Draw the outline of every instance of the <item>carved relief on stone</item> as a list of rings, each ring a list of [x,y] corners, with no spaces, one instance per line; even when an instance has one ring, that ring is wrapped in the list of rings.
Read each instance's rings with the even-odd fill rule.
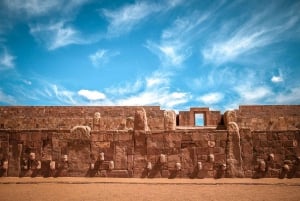
[[[224,114],[224,120],[225,126],[228,126],[229,122],[235,122],[237,121],[236,112],[234,111],[226,111]]]
[[[100,112],[95,112],[93,122],[93,130],[100,130],[100,126],[101,116]]]
[[[241,143],[239,129],[238,125],[234,122],[229,122],[227,128],[227,143],[226,147],[227,167],[227,175],[230,177],[241,177],[244,175],[243,170],[242,164],[243,162],[242,156]]]
[[[146,112],[144,108],[140,108],[136,110],[134,120],[134,130],[150,131],[149,130],[147,119]]]
[[[126,120],[122,121],[123,122],[119,124],[118,129],[119,130],[133,130],[134,122],[134,118],[132,117],[127,117]]]
[[[70,130],[71,134],[70,138],[75,139],[89,139],[90,137],[91,128],[88,126],[75,126]]]
[[[167,130],[175,130],[176,128],[176,113],[174,111],[170,110],[171,111],[164,111],[164,129]]]
[[[126,130],[133,130],[134,124],[134,117],[127,117],[126,120]]]

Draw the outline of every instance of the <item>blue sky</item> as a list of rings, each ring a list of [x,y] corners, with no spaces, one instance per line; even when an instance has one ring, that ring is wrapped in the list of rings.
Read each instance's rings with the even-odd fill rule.
[[[187,110],[191,107],[209,107],[213,110],[223,111],[236,108],[242,104],[300,104],[300,1],[292,0],[227,1],[193,0],[144,0],[130,1],[112,0],[2,0],[0,4],[0,105],[159,105],[164,109]]]

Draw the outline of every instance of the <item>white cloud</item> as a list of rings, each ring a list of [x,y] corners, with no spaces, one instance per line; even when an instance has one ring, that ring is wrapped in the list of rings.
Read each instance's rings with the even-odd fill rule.
[[[110,24],[109,23],[108,33],[114,35],[118,35],[126,33],[131,31],[134,27],[136,25],[142,20],[147,17],[154,12],[157,12],[159,9],[157,5],[146,2],[136,2],[135,4],[127,5],[119,9],[114,11],[110,11],[105,9],[103,11],[104,16],[108,19]]]
[[[274,75],[272,76],[271,81],[274,83],[279,83],[284,81],[283,76],[282,70],[280,69],[278,69],[278,75]]]
[[[78,91],[78,95],[82,96],[91,101],[101,100],[106,99],[106,98],[105,94],[102,93],[98,91],[94,90],[87,90],[83,89]]]
[[[90,55],[89,57],[91,61],[94,66],[99,67],[107,63],[108,61],[109,63],[110,58],[118,55],[119,53],[120,52],[115,52],[103,49],[100,49],[95,52],[95,53]]]
[[[13,105],[17,103],[16,99],[12,96],[7,94],[0,89],[0,102],[11,105]]]
[[[146,87],[149,88],[153,88],[163,86],[167,86],[169,83],[169,78],[167,76],[160,73],[154,73],[154,75],[146,78]]]
[[[215,104],[221,101],[224,97],[224,95],[223,94],[218,92],[213,92],[215,93],[209,93],[202,96],[197,99],[207,105],[210,105]]]
[[[108,33],[109,36],[118,36],[122,34],[128,33],[144,20],[153,14],[159,12],[165,12],[177,6],[183,2],[182,0],[170,0],[158,3],[153,3],[149,1],[138,1],[132,4],[128,4],[116,10],[109,10],[105,9],[101,10],[103,15],[106,17],[109,22]]]
[[[45,14],[59,7],[60,5],[60,1],[50,0],[39,1],[35,0],[28,0],[24,1],[20,0],[5,0],[5,3],[9,9],[15,11],[20,12],[24,12],[28,15],[33,16],[37,16]]]
[[[8,53],[6,49],[4,47],[4,50],[2,54],[0,56],[0,70],[2,70],[11,69],[15,67],[15,65],[14,61],[16,57]]]
[[[257,103],[257,101],[270,96],[273,94],[271,90],[268,87],[264,86],[252,86],[248,84],[244,85],[242,85],[235,88],[236,92],[238,92],[238,93],[241,98],[241,102],[242,100],[243,104]]]
[[[150,76],[146,78],[145,79],[145,83],[144,90],[129,97],[118,99],[115,104],[122,105],[159,105],[163,107],[164,108],[172,108],[175,106],[186,103],[189,100],[190,96],[188,93],[179,91],[171,91],[169,87],[170,81],[168,75],[163,74],[159,72],[155,72]]]
[[[282,92],[276,95],[275,99],[275,103],[278,104],[299,104],[300,102],[300,87],[295,87],[285,92]]]
[[[191,52],[189,48],[184,44],[178,41],[177,43],[173,42],[172,43],[168,43],[162,42],[161,44],[157,44],[150,41],[147,41],[145,47],[151,51],[159,57],[161,61],[163,66],[180,66],[191,54]]]
[[[30,33],[39,41],[45,44],[46,46],[49,50],[53,50],[62,47],[73,44],[86,44],[92,42],[91,39],[83,38],[77,30],[70,26],[67,26],[64,21],[59,21],[59,22],[47,24],[33,26],[32,24],[30,27]]]
[[[76,8],[85,3],[89,1],[90,0],[45,0],[41,1],[37,0],[4,0],[5,5],[6,5],[9,10],[21,15],[25,14],[26,16],[33,17],[48,15],[54,12],[61,14],[62,13],[68,13],[72,12]]]
[[[161,61],[163,66],[179,66],[191,56],[192,52],[191,43],[199,36],[202,23],[209,19],[210,14],[205,14],[193,13],[185,17],[177,18],[171,26],[163,31],[161,35],[159,43],[148,40],[146,43],[145,47],[151,51],[158,56]]]
[[[61,103],[66,104],[76,105],[78,103],[74,98],[74,94],[75,96],[74,92],[67,90],[63,88],[56,86],[58,85],[52,84],[51,87],[52,91],[54,92],[55,96]]]
[[[271,81],[275,83],[283,82],[283,78],[280,76],[272,76]]]
[[[159,88],[156,90],[147,90],[140,93],[124,99],[117,100],[116,103],[119,105],[159,105],[163,107],[164,108],[172,108],[177,105],[185,103],[188,101],[189,97],[188,93],[182,92],[171,92],[166,88]]]
[[[139,79],[134,82],[135,83],[127,82],[124,84],[120,84],[119,86],[115,86],[111,87],[105,89],[105,92],[110,94],[117,95],[123,95],[136,93],[140,90],[142,89],[143,85],[143,81]]]
[[[218,38],[214,38],[210,40],[206,46],[202,51],[202,55],[205,60],[216,64],[220,64],[237,59],[240,56],[257,51],[266,46],[280,41],[286,39],[286,35],[289,35],[290,31],[299,21],[299,16],[294,16],[294,10],[288,13],[277,13],[274,15],[275,10],[271,7],[264,11],[259,12],[255,12],[246,22],[239,27],[235,29],[225,29],[225,31],[219,30]],[[224,22],[225,26],[230,24],[233,22]],[[236,18],[233,20],[237,20]]]

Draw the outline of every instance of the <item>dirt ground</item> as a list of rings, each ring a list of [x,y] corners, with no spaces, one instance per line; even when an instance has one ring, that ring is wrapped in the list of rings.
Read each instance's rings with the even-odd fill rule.
[[[162,201],[166,200],[179,201],[199,201],[203,200],[208,201],[222,200],[239,201],[250,201],[254,200],[267,201],[300,201],[300,185],[288,185],[279,183],[275,184],[265,183],[232,183],[227,181],[224,183],[220,182],[218,183],[206,181],[202,183],[177,182],[173,180],[166,182],[156,183],[155,181],[138,183],[139,182],[93,182],[79,183],[77,179],[76,182],[51,182],[26,182],[7,182],[2,180],[0,187],[0,201],[16,201],[20,200],[25,201],[36,201],[40,200],[47,201],[58,201],[62,200],[71,201],[85,201],[104,200],[115,201],[119,200],[126,201],[153,201],[158,200]]]

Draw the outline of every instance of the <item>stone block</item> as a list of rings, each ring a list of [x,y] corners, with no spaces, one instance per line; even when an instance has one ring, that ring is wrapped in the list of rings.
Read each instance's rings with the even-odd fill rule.
[[[115,155],[114,159],[115,163],[115,169],[127,169],[127,156],[126,147],[118,146],[116,146],[115,149]]]
[[[131,141],[132,139],[132,133],[123,133],[119,135],[119,141]]]
[[[128,170],[110,170],[112,171],[107,171],[107,174],[106,172],[107,177],[122,178],[129,178],[129,175]]]
[[[297,147],[298,145],[298,144],[297,140],[285,140],[287,141],[283,141],[282,143],[284,147]]]
[[[161,170],[161,177],[164,178],[168,178],[169,176],[169,170],[163,170],[165,169]]]
[[[175,165],[177,162],[181,162],[181,159],[179,155],[168,155],[168,157],[167,166],[169,170],[173,170],[175,169]]]

